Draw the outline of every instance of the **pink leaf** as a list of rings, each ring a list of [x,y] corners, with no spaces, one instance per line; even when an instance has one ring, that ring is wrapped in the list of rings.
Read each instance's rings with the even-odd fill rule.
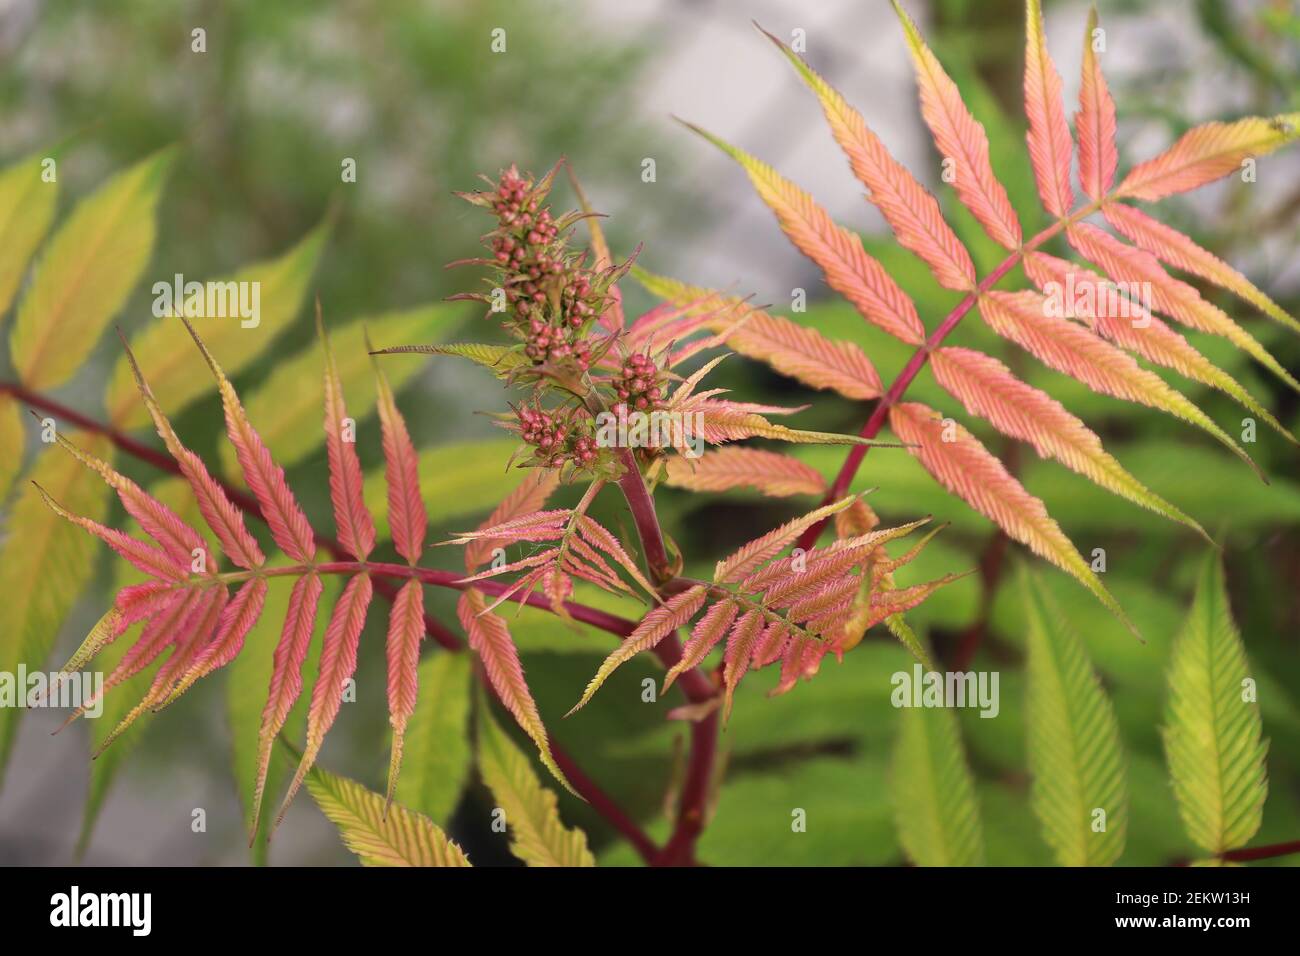
[[[323,641],[319,674],[313,689],[308,715],[306,743],[301,761],[282,804],[277,820],[277,826],[318,755],[326,733],[339,713],[346,682],[355,672],[358,641],[373,593],[373,587],[368,574],[360,573],[350,578],[332,614]]]
[[[388,670],[388,699],[393,738],[386,801],[391,804],[401,762],[403,739],[408,722],[415,709],[418,691],[417,673],[420,642],[425,633],[423,613],[423,587],[418,579],[410,579],[400,590],[391,608],[386,646]]]
[[[1038,0],[1028,0],[1026,7],[1026,61],[1024,81],[1025,108],[1028,121],[1027,142],[1039,194],[1046,209],[1059,219],[1068,215],[1075,202],[1070,182],[1072,143],[1063,105],[1061,80],[1047,50],[1043,27],[1041,4]]]
[[[894,0],[894,7],[903,25],[914,62],[924,119],[931,131],[937,148],[944,159],[952,164],[953,184],[959,198],[994,240],[1008,249],[1018,249],[1022,238],[1020,225],[1003,186],[996,178],[990,163],[988,140],[984,129],[964,105],[958,88],[923,41],[914,23]]]
[[[252,835],[256,834],[274,740],[283,726],[302,690],[302,666],[307,654],[314,629],[318,606],[323,587],[320,577],[313,572],[295,581],[290,597],[280,639],[274,651],[269,693],[263,712],[259,734],[257,775],[254,790]]]
[[[349,440],[344,429],[355,428],[355,423],[347,418],[344,396],[333,353],[324,330],[318,302],[316,315],[317,329],[325,354],[324,388],[325,400],[325,417],[324,422],[331,498],[339,540],[345,551],[360,561],[365,561],[374,545],[375,535],[373,521],[364,503],[362,474],[354,440]]]
[[[250,423],[235,390],[188,321],[183,319],[217,381],[222,400],[229,439],[234,447],[244,477],[257,500],[276,544],[291,558],[302,563],[310,563],[315,553],[315,540],[311,527],[285,480],[283,469],[275,462],[260,436]]]
[[[206,522],[216,535],[224,553],[239,567],[249,569],[260,567],[265,559],[256,541],[248,532],[241,513],[229,499],[222,488],[211,476],[201,459],[182,444],[141,373],[137,361],[124,340],[124,346],[139,390],[159,435],[178,464],[184,477],[194,493],[198,507]]]
[[[1086,194],[1095,201],[1101,202],[1113,185],[1118,159],[1116,144],[1116,116],[1115,105],[1097,60],[1093,45],[1097,22],[1096,8],[1090,11],[1083,49],[1082,78],[1079,101],[1080,108],[1076,115],[1075,123],[1079,146],[1079,167],[1080,179]]]
[[[412,565],[417,564],[422,554],[427,526],[427,514],[419,487],[418,458],[403,417],[397,408],[391,388],[386,377],[376,364],[375,368],[378,392],[378,411],[381,424],[387,491],[389,525],[395,549]]]

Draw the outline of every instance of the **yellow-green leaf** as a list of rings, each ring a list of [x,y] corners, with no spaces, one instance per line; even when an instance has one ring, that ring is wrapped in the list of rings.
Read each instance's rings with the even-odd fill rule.
[[[287,467],[301,460],[325,442],[323,422],[323,378],[325,358],[318,340],[277,366],[274,372],[244,402],[247,414],[280,466]],[[383,314],[329,330],[340,382],[347,397],[348,414],[358,423],[373,411],[377,400],[370,357],[364,339],[368,326],[371,340],[378,348],[387,343],[434,339],[454,331],[459,322],[448,320],[448,312],[458,307],[438,304]],[[385,360],[384,370],[394,391],[398,389],[420,369],[422,362],[417,356],[400,356]],[[222,466],[227,476],[238,481],[241,474],[233,445],[221,445]],[[224,363],[224,355],[210,348],[216,358]]]
[[[367,866],[469,867],[470,863],[461,849],[429,818],[396,804],[389,807],[385,817],[385,799],[352,780],[314,768],[306,778],[306,786],[325,816],[336,825],[345,844]]]
[[[1029,764],[1034,777],[1030,803],[1042,826],[1044,837],[1063,866],[1102,866],[1114,863],[1124,850],[1128,808],[1126,777],[1115,713],[1091,665],[1083,643],[1066,616],[1032,574],[1022,570],[1020,582],[1025,601],[1028,626],[1027,698],[1025,718]]]
[[[523,752],[516,747],[492,718],[487,707],[483,705],[478,712],[477,756],[479,769],[499,809],[503,810],[511,841],[511,852],[530,866],[587,867],[595,865],[585,834],[577,828],[566,828],[560,819],[556,793],[542,786]]]
[[[957,722],[952,711],[945,707],[903,707],[900,714],[899,730],[891,767],[890,786],[900,840],[909,858],[920,866],[970,866],[983,864],[984,855],[982,829],[972,780],[963,751]]]
[[[0,261],[0,320],[7,312],[31,257],[49,229],[56,209],[58,192],[57,178],[50,182],[45,181],[43,164],[48,155],[37,153],[26,157],[0,171],[0,247],[3,251]]]
[[[33,671],[44,666],[67,614],[90,579],[99,550],[98,542],[82,529],[58,516],[47,506],[34,485],[27,483],[9,513],[6,536],[0,555],[0,671],[15,673],[20,663]],[[70,512],[101,521],[107,509],[110,490],[103,480],[59,446],[48,446],[37,459],[29,476]],[[0,776],[12,748],[23,708],[0,706]],[[95,435],[75,434],[69,439],[92,454],[103,455],[107,450],[107,440]]]
[[[0,394],[0,505],[6,499],[9,490],[21,467],[26,440],[23,424],[23,416],[18,404],[8,395]]]
[[[514,346],[495,345],[483,343],[453,343],[446,345],[420,345],[408,347],[397,347],[384,353],[385,355],[402,354],[403,352],[463,357],[496,373],[502,378],[515,369],[532,366],[533,362],[523,352],[521,348]]]
[[[1215,854],[1243,846],[1259,829],[1268,787],[1264,760],[1266,749],[1255,691],[1242,641],[1231,616],[1223,571],[1218,555],[1211,554],[1201,569],[1191,610],[1173,646],[1168,677],[1168,697],[1163,735],[1173,786],[1183,823],[1196,846]]]
[[[107,324],[123,306],[152,256],[156,232],[155,211],[174,153],[169,148],[116,175],[78,205],[45,247],[19,309],[11,336],[11,358],[20,378],[30,389],[50,389],[67,382],[93,350]]]
[[[440,652],[421,661],[418,674],[419,695],[415,711],[407,725],[401,775],[398,779],[395,796],[399,803],[426,814],[435,821],[446,821],[454,810],[468,775],[470,756],[468,733],[470,666],[470,654]]]
[[[237,374],[260,356],[291,324],[298,314],[329,233],[329,223],[320,224],[280,256],[247,266],[219,282],[257,283],[258,295],[258,323],[246,328],[237,316],[194,319],[203,340],[229,377]],[[132,338],[132,348],[157,398],[169,415],[178,415],[189,403],[215,389],[215,383],[182,323],[172,316],[157,318]],[[132,429],[148,423],[148,415],[140,402],[129,364],[124,354],[116,364],[105,399],[110,421],[119,427]]]

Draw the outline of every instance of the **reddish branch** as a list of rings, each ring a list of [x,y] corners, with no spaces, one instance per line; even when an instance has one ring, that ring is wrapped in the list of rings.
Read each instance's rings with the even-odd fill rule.
[[[675,827],[663,851],[653,862],[657,865],[694,865],[694,844],[703,828],[707,801],[717,748],[718,716],[716,709],[692,724],[690,754]],[[626,449],[620,449],[620,458],[625,468],[620,485],[633,516],[651,574],[660,585],[661,596],[670,594],[675,578],[653,501],[632,453]],[[715,695],[717,689],[698,667],[684,673],[679,682],[689,702],[702,703]],[[682,652],[678,638],[673,633],[658,644],[654,651],[664,665],[670,668],[680,660]]]
[[[645,483],[634,455],[630,449],[618,449],[618,458],[625,472],[618,482],[631,511],[640,539],[644,555],[653,580],[662,586],[674,576],[661,529],[658,522],[653,500]]]
[[[1246,862],[1273,858],[1300,852],[1300,840],[1252,848],[1246,848],[1227,851],[1219,855],[1221,860],[1237,862]]]
[[[1099,206],[1095,203],[1075,211],[1071,216],[1044,229],[1013,252],[961,300],[917,349],[886,392],[878,401],[859,434],[866,439],[874,439],[885,424],[890,409],[901,400],[909,386],[927,363],[931,354],[938,349],[980,298],[1018,264],[1026,253],[1032,251],[1073,223],[1096,211]],[[860,445],[852,447],[822,503],[835,501],[846,494],[870,446]],[[798,546],[807,550],[815,544],[828,522],[824,519],[808,529],[799,539]]]
[[[885,393],[877,402],[871,415],[860,431],[860,437],[867,439],[875,438],[885,423],[890,409],[902,399],[907,389],[928,361],[930,355],[938,348],[977,302],[980,296],[994,285],[1019,262],[1022,252],[1018,251],[1010,255],[978,285],[977,290],[966,295],[916,351]],[[840,499],[847,493],[859,467],[871,446],[854,445],[823,500],[824,504]],[[808,550],[816,543],[827,523],[826,518],[809,528],[799,539],[797,546]],[[1060,224],[1043,231],[1026,245],[1025,250],[1032,249],[1061,228]]]

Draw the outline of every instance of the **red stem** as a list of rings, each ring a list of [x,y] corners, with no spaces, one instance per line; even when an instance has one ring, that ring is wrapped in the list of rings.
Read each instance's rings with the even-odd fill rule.
[[[0,394],[7,394],[32,407],[50,413],[87,431],[105,436],[114,446],[134,457],[168,473],[180,474],[179,467],[172,458],[110,426],[90,418],[19,384],[0,382]],[[576,791],[618,832],[629,841],[646,863],[653,863],[660,851],[644,832],[614,801],[581,770],[570,755],[554,741],[550,741],[552,755]],[[575,618],[620,636],[629,634],[634,623],[583,605],[566,602],[566,608]],[[446,649],[455,652],[464,651],[464,643],[437,620],[425,614],[426,631]],[[217,480],[235,505],[251,515],[265,521],[255,497]],[[463,590],[466,586],[455,583],[460,575],[431,569],[419,569],[422,580],[428,573],[427,583]],[[316,541],[338,559],[347,555],[337,541],[317,533]],[[375,581],[375,590],[391,602],[397,592],[387,581]],[[474,586],[488,593],[500,593],[506,587],[499,582],[479,581]],[[386,565],[407,577],[411,576],[412,569],[403,565]],[[549,600],[526,602],[550,610]]]
[[[624,470],[619,485],[631,510],[651,576],[657,584],[664,584],[674,576],[652,498],[646,486],[633,452],[629,448],[618,449],[618,459]]]
[[[472,588],[493,597],[498,597],[511,590],[513,584],[489,579],[466,582],[462,574],[444,570],[381,562],[335,561],[315,565],[316,572],[327,574],[342,574],[362,572],[389,578],[418,578],[423,584],[463,591]],[[621,637],[629,635],[636,626],[636,622],[576,602],[565,602],[565,608],[574,619]],[[516,590],[504,600],[554,612],[549,599],[541,594]],[[292,571],[292,568],[276,568],[278,572]]]
[[[715,760],[718,729],[718,716],[716,710],[691,725],[690,755],[674,830],[663,850],[653,861],[653,865],[673,866],[694,865],[694,845],[703,828],[706,806]],[[675,578],[653,501],[631,450],[621,449],[618,455],[625,470],[619,482],[633,516],[651,574],[666,594]],[[716,688],[697,666],[684,673],[678,682],[690,703],[701,703],[716,695]],[[654,652],[666,669],[674,666],[682,657],[681,644],[675,634],[671,634],[656,645]]]
[[[1227,851],[1220,854],[1220,858],[1228,861],[1243,862],[1273,858],[1300,852],[1300,840],[1253,848],[1246,848]]]
[[[932,352],[937,349],[977,302],[980,296],[994,285],[1019,262],[1024,252],[1030,251],[1065,227],[1059,222],[1042,231],[1018,250],[1012,253],[955,306],[934,331],[917,349],[886,392],[879,400],[860,432],[860,437],[874,439],[885,423],[890,409],[901,400],[908,387],[926,364]],[[829,503],[843,497],[847,493],[859,467],[871,446],[857,444],[850,451],[823,501]],[[806,530],[796,544],[807,551],[815,544],[827,524],[826,518]]]

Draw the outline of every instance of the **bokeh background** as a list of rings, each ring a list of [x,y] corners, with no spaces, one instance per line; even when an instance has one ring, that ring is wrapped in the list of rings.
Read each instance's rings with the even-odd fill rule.
[[[892,271],[931,328],[954,302],[889,236],[832,142],[815,102],[749,21],[782,36],[805,30],[808,59],[858,107],[900,160],[937,188],[938,161],[921,121],[902,35],[886,0],[650,0],[501,0],[396,2],[0,0],[0,164],[60,143],[61,213],[109,174],[172,142],[182,148],[159,210],[159,242],[144,282],[117,319],[128,334],[151,323],[149,285],[176,272],[207,278],[280,254],[324,221],[330,232],[310,284],[329,321],[341,323],[436,301],[477,282],[472,272],[443,270],[447,261],[474,255],[488,220],[450,195],[512,163],[540,173],[565,155],[582,179],[620,256],[643,244],[642,265],[696,284],[733,289],[788,315],[793,289],[807,289],[810,307],[792,318],[863,345],[887,381],[908,356],[832,296],[727,159],[671,120],[680,115],[753,152],[808,189]],[[163,716],[145,721],[92,766],[86,727],[48,736],[62,717],[46,710],[23,714],[0,788],[0,864],[240,864],[250,861],[237,782],[231,694],[224,675],[202,683]],[[887,676],[910,663],[884,630],[783,698],[766,700],[767,676],[747,680],[724,738],[725,774],[699,854],[706,863],[901,863],[884,779],[896,720]],[[967,322],[953,340],[995,352],[1094,426],[1129,470],[1222,537],[1235,614],[1259,679],[1271,788],[1258,844],[1300,837],[1300,455],[1263,431],[1251,451],[1274,479],[1267,488],[1215,444],[1170,419],[1099,396],[1034,366]],[[1078,586],[1045,566],[1038,570],[1085,639],[1119,713],[1129,766],[1132,807],[1126,863],[1165,863],[1193,854],[1175,812],[1158,740],[1165,662],[1205,546],[1193,536],[991,437],[1084,553],[1107,550],[1106,582],[1148,637],[1140,647]],[[1121,167],[1152,155],[1194,122],[1300,109],[1300,17],[1286,0],[1101,0],[1106,72],[1119,106]],[[525,612],[514,624],[547,727],[595,778],[660,836],[683,745],[681,728],[638,695],[652,662],[634,661],[577,717],[560,720],[607,650],[606,639]],[[911,616],[943,660],[1002,672],[1002,715],[994,721],[961,714],[992,863],[1049,863],[1028,806],[1021,703],[1022,615],[1013,571],[1028,555],[1013,545],[995,581],[976,574],[944,590]],[[505,406],[498,384],[479,370],[444,358],[413,366],[399,398],[421,446],[437,536],[473,525],[517,479],[503,471],[510,445],[484,414]],[[1025,154],[1020,96],[1024,18],[1019,0],[918,0],[907,4],[991,136],[994,162],[1029,234],[1043,223]],[[1300,157],[1294,150],[1261,162],[1258,183],[1225,182],[1162,206],[1165,219],[1237,265],[1294,315],[1300,305]],[[978,565],[1003,547],[988,523],[937,487],[903,452],[875,450],[859,476],[887,522],[930,513],[953,523],[912,571],[917,580]],[[669,531],[700,567],[811,504],[661,491],[660,508]],[[363,640],[357,693],[330,734],[321,764],[380,789],[388,757],[381,614],[375,612]],[[763,368],[733,359],[718,380],[753,400],[810,405],[799,426],[855,432],[869,410],[850,401],[804,391]],[[306,306],[263,358],[240,373],[235,384],[268,405],[319,389],[317,374],[272,378],[313,340]],[[273,864],[345,864],[355,861],[305,794],[292,809],[268,856]],[[460,796],[436,810],[477,862],[509,862],[502,839],[487,828],[490,800],[471,772]],[[1048,44],[1074,103],[1086,3],[1047,2]],[[89,586],[61,628],[54,656],[62,660],[106,606],[117,570],[98,548]],[[1297,430],[1300,403],[1233,350],[1196,343]],[[329,527],[323,450],[283,435],[294,460],[288,476],[322,527]],[[58,400],[97,417],[119,347],[110,335]],[[218,403],[208,397],[177,419],[186,440],[220,463]],[[1237,303],[1220,301],[1292,369],[1300,368],[1300,342]],[[561,796],[565,820],[585,826],[604,863],[634,858],[586,807]],[[432,336],[487,338],[492,327],[471,311],[448,306]],[[965,214],[953,220],[982,272],[1002,257]],[[1236,406],[1192,388],[1190,395],[1226,427],[1241,417]],[[924,374],[912,394],[945,410],[959,411]],[[813,448],[797,454],[833,474],[843,451]],[[453,621],[452,599],[429,591],[432,612]],[[809,832],[790,834],[792,807],[808,810]],[[31,433],[26,447],[0,450],[32,461],[42,447]],[[339,181],[343,158],[357,160],[357,182]],[[193,28],[206,29],[207,53],[190,52]],[[191,832],[192,809],[206,810],[207,832]],[[506,30],[507,52],[490,51],[494,28]],[[653,302],[627,283],[632,310]],[[606,504],[601,517],[619,527],[619,510]]]

